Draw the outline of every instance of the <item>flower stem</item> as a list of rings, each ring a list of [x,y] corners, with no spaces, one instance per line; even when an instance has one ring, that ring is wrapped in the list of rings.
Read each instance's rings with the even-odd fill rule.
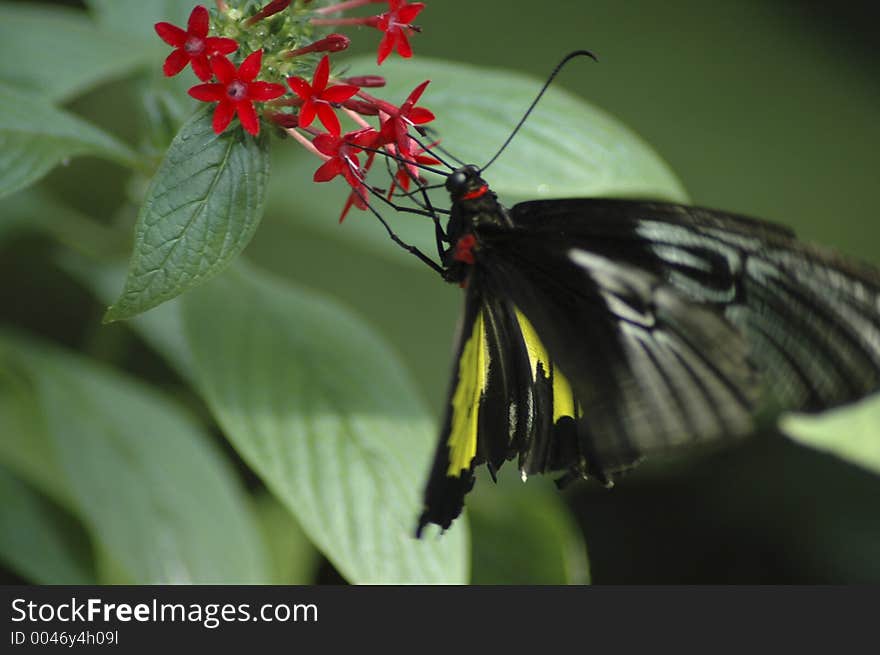
[[[356,123],[363,128],[371,128],[372,126],[367,122],[358,114],[352,110],[351,110],[342,106],[342,110]]]
[[[303,135],[295,128],[289,128],[284,130],[293,138],[297,141],[308,151],[325,161],[329,160],[331,158],[317,150],[310,140]]]

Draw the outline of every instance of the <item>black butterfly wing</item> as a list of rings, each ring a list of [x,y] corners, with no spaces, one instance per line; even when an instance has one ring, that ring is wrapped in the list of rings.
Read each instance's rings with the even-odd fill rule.
[[[566,380],[557,373],[526,319],[511,303],[484,284],[487,279],[474,275],[469,281],[454,351],[453,368],[442,429],[426,490],[424,507],[417,530],[418,535],[428,522],[447,528],[462,509],[465,495],[474,485],[474,467],[485,462],[492,477],[504,462],[518,456],[524,474],[563,469],[579,459],[574,427],[575,403],[572,391]]]
[[[460,318],[455,341],[450,389],[440,437],[424,494],[424,505],[415,536],[420,537],[425,525],[432,522],[446,529],[463,509],[464,497],[474,485],[474,467],[480,463],[477,459],[477,443],[480,399],[486,386],[487,367],[480,298],[471,287],[466,293],[464,308]]]
[[[849,263],[828,252],[802,244],[785,228],[721,212],[665,203],[604,200],[563,200],[522,203],[509,212],[515,228],[481,225],[477,230],[479,244],[468,284],[445,421],[428,485],[418,531],[429,521],[447,527],[462,509],[464,496],[473,485],[474,466],[485,462],[492,473],[506,460],[518,456],[522,474],[561,470],[568,476],[590,475],[606,480],[637,462],[645,454],[700,441],[745,435],[752,431],[757,397],[773,397],[772,409],[820,410],[858,398],[880,387],[880,276],[874,269]]]
[[[748,357],[748,346],[741,333],[726,320],[721,309],[689,300],[667,281],[650,270],[602,255],[577,242],[571,234],[488,228],[480,232],[480,248],[474,273],[486,287],[522,312],[550,362],[569,382],[578,406],[572,416],[577,448],[575,457],[536,470],[564,468],[574,475],[592,475],[606,480],[639,460],[645,454],[701,441],[748,434],[753,431],[753,413],[758,393],[756,373]]]
[[[510,215],[521,232],[531,234],[535,244],[561,238],[565,243],[654,274],[668,283],[683,299],[720,310],[747,338],[750,357],[761,373],[768,409],[817,411],[850,402],[880,388],[880,274],[876,269],[844,260],[832,252],[797,241],[792,232],[783,227],[719,211],[667,203],[582,199],[527,202],[514,207]]]

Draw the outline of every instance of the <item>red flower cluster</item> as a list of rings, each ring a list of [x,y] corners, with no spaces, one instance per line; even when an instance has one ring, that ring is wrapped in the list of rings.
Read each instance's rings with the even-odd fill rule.
[[[411,23],[424,8],[424,3],[407,4],[407,0],[389,0],[390,9],[376,18],[369,25],[385,32],[378,50],[378,63],[381,64],[395,48],[401,57],[408,58],[412,57],[412,50],[407,38],[417,29]]]
[[[310,22],[316,25],[363,25],[375,28],[385,33],[378,48],[378,63],[381,64],[395,48],[401,57],[408,58],[412,56],[412,50],[408,38],[421,29],[412,23],[425,6],[423,2],[410,3],[406,0],[349,0],[316,10],[316,14],[323,15],[353,9],[364,5],[387,2],[389,10],[379,15],[360,18],[340,18],[314,19]]]
[[[238,47],[237,41],[228,38],[208,37],[209,27],[209,12],[204,6],[199,5],[194,8],[189,18],[186,30],[166,22],[156,23],[155,30],[161,39],[175,48],[165,61],[163,69],[165,75],[171,77],[182,71],[190,63],[196,76],[203,81],[209,81],[212,76],[208,58],[214,56],[232,54]]]
[[[340,123],[331,104],[340,104],[349,99],[359,91],[358,87],[344,84],[328,86],[330,69],[329,58],[325,55],[321,60],[316,69],[311,84],[301,77],[292,77],[287,79],[289,86],[302,102],[299,112],[298,127],[307,128],[313,121],[316,115],[330,134],[339,135],[341,128]]]
[[[253,102],[265,102],[280,97],[286,92],[282,85],[258,81],[254,81],[260,71],[263,51],[259,50],[247,56],[238,69],[224,56],[214,56],[210,61],[212,70],[219,83],[197,85],[189,90],[189,94],[194,98],[201,101],[218,103],[213,117],[213,129],[218,134],[225,131],[236,112],[242,125],[249,134],[256,135],[259,131],[259,121]]]
[[[371,75],[342,79],[333,79],[329,57],[325,54],[319,61],[310,81],[300,76],[285,77],[278,73],[289,59],[315,53],[339,52],[350,46],[348,37],[335,33],[288,51],[266,53],[271,59],[276,82],[258,80],[264,57],[263,48],[249,53],[237,68],[227,56],[238,50],[239,44],[234,39],[210,36],[210,15],[206,8],[200,5],[191,12],[186,30],[164,22],[155,24],[156,33],[175,49],[166,60],[163,70],[167,76],[178,75],[189,63],[202,83],[191,88],[188,94],[200,101],[216,103],[212,127],[217,134],[225,130],[236,115],[244,129],[253,136],[259,134],[260,120],[255,103],[273,102],[265,117],[305,145],[324,161],[312,178],[317,182],[326,182],[342,176],[352,189],[340,221],[351,207],[367,208],[369,194],[378,192],[367,185],[365,179],[377,153],[383,150],[397,165],[388,193],[389,199],[397,187],[407,192],[413,180],[420,181],[418,165],[438,164],[410,134],[410,129],[434,120],[434,113],[416,105],[428,84],[428,80],[416,87],[399,107],[364,93],[363,88],[385,86],[384,78]],[[403,57],[412,57],[408,37],[420,29],[411,23],[425,7],[423,2],[410,3],[405,0],[345,0],[313,10],[312,25],[366,25],[385,32],[378,49],[378,62],[382,62],[395,50]],[[237,33],[286,10],[292,4],[290,0],[272,0],[245,20],[228,18],[233,0],[217,2],[221,28],[233,20],[231,33]],[[375,3],[387,4],[388,10],[378,15],[360,18],[339,18],[340,12]],[[345,112],[360,128],[343,134],[338,111]],[[378,127],[369,126],[364,117],[378,117]],[[282,99],[287,92],[284,80],[293,94]],[[325,132],[314,126],[316,117]],[[284,109],[294,107],[292,114]]]
[[[377,151],[384,148],[399,166],[389,191],[389,197],[393,194],[395,185],[408,192],[411,180],[421,180],[416,164],[429,165],[439,163],[435,158],[423,155],[424,150],[409,133],[410,127],[427,123],[435,119],[434,114],[427,109],[415,106],[429,82],[425,81],[414,89],[400,107],[372,97],[360,90],[357,94],[371,111],[358,112],[379,116],[380,124],[377,130],[367,125],[362,129],[340,136],[329,133],[316,135],[312,143],[318,153],[329,158],[316,172],[313,181],[326,182],[341,174],[352,188],[352,192],[340,218],[341,222],[352,205],[365,210],[370,189],[365,182],[366,175]],[[361,169],[357,155],[362,152],[368,152],[367,164]]]

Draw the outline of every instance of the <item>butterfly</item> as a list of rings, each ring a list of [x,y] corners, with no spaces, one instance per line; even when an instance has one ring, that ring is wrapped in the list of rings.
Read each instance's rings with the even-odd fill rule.
[[[595,478],[607,484],[648,455],[696,443],[745,436],[755,431],[759,416],[772,418],[787,409],[814,412],[848,403],[880,389],[880,271],[848,261],[827,250],[802,243],[787,228],[725,212],[671,203],[604,199],[537,200],[505,208],[475,166],[464,166],[448,175],[445,185],[453,200],[446,232],[449,244],[443,258],[443,278],[464,287],[465,295],[443,425],[426,489],[417,534],[430,522],[447,529],[463,508],[465,496],[474,485],[476,467],[485,463],[492,477],[507,460],[517,459],[522,476],[559,471],[562,483],[577,478]]]
[[[378,212],[362,198],[395,241],[449,281],[464,288],[464,306],[455,343],[452,373],[441,431],[425,490],[416,536],[430,523],[447,529],[463,509],[465,496],[474,486],[476,468],[485,464],[493,478],[504,463],[516,458],[523,480],[533,474],[559,472],[559,486],[577,478],[594,478],[608,485],[645,458],[696,444],[746,436],[784,411],[816,412],[846,404],[880,389],[880,271],[802,242],[786,227],[722,211],[671,203],[620,199],[566,199],[529,201],[505,208],[482,175],[506,148],[564,65],[575,57],[597,57],[581,49],[564,56],[498,152],[483,166],[451,165],[429,146],[421,147],[451,172],[397,157],[398,163],[443,175],[452,208],[436,211],[420,187],[424,200],[416,210],[393,204],[378,191],[372,193],[396,209],[433,217],[440,264],[398,238]],[[440,213],[449,214],[445,230],[440,223]]]

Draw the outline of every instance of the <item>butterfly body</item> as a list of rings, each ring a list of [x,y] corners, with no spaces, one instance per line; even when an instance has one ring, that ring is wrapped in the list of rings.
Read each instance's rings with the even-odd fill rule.
[[[419,531],[429,522],[446,528],[461,511],[477,465],[485,463],[492,475],[505,461],[516,458],[523,476],[558,470],[564,480],[590,476],[607,483],[647,455],[697,443],[752,434],[759,409],[772,416],[785,409],[816,411],[854,400],[880,388],[880,275],[874,269],[849,263],[829,252],[800,243],[787,228],[723,212],[668,203],[594,199],[540,200],[504,208],[474,166],[465,166],[447,177],[452,206],[446,232],[450,245],[443,259],[444,278],[465,288],[465,304],[458,336],[445,420],[426,491]]]

